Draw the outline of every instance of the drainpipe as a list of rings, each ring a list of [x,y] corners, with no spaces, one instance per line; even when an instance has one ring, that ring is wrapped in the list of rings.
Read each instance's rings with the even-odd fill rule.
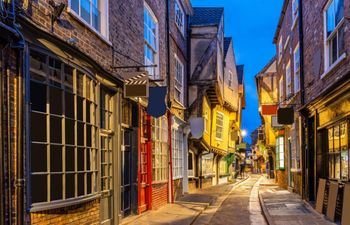
[[[170,94],[171,86],[170,88],[171,80],[170,82],[171,77],[170,72],[170,56],[171,58],[170,49],[170,0],[166,0],[166,30],[167,36],[166,34],[167,55],[167,83],[168,91],[167,98],[168,106],[172,107],[171,106],[171,101]],[[172,124],[172,115],[169,107],[168,110],[167,114],[168,120],[168,133],[169,153],[169,189],[170,203],[174,203],[173,186],[173,176],[172,167],[173,169],[172,160],[172,128],[171,130]]]
[[[300,67],[300,78],[301,100],[301,105],[302,107],[305,103],[305,96],[304,65],[304,53],[303,32],[303,2],[302,0],[298,0],[299,6],[299,13],[298,11],[299,17],[299,35]],[[306,153],[306,149],[305,132],[307,116],[303,113],[301,113],[301,121],[302,119],[301,126],[302,124],[301,133],[301,154],[302,160],[301,158],[302,166],[301,164],[302,170],[302,198],[304,199],[306,198],[305,193],[306,189],[305,185],[307,180],[306,173],[306,167],[307,163],[306,158],[307,160]]]

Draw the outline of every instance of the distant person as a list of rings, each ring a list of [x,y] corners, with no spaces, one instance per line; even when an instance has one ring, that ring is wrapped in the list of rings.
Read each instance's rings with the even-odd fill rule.
[[[240,177],[243,178],[244,178],[245,163],[243,160],[240,164]]]

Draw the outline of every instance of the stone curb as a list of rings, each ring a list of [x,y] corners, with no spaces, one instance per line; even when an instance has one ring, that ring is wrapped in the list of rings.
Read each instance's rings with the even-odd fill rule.
[[[259,188],[259,193],[258,191],[260,205],[262,209],[263,215],[265,218],[265,219],[269,225],[275,225],[275,223],[274,223],[272,218],[268,212],[268,211],[263,201],[262,194],[261,196],[260,190],[260,186]]]

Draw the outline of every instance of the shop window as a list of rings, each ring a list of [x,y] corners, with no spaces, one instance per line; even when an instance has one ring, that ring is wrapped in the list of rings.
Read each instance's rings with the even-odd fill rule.
[[[91,88],[96,89],[96,82],[90,78],[89,74],[84,73],[69,65],[53,57],[44,54],[35,50],[30,50],[30,72],[31,76],[30,87],[30,101],[31,106],[30,119],[30,169],[30,179],[31,207],[34,208],[39,205],[42,209],[46,206],[51,208],[56,204],[65,204],[66,200],[80,197],[79,200],[92,194],[97,194],[95,190],[90,192],[91,186],[96,186],[97,168],[91,166],[97,159],[97,144],[94,139],[86,137],[92,137],[97,131],[96,123],[86,119],[87,114],[85,109],[88,96],[79,90],[83,90],[80,80],[87,80],[91,83]],[[90,101],[90,108],[97,108],[96,101]],[[86,154],[87,148],[95,154]],[[79,81],[74,84],[73,80]]]
[[[209,153],[211,154],[203,155],[202,158],[202,176],[210,176],[214,175],[213,164],[214,163],[213,158],[214,157],[213,153]]]
[[[168,178],[168,128],[167,117],[164,116],[156,119],[154,117],[152,120],[152,142],[153,140],[152,147],[152,175],[153,181],[166,181]]]
[[[330,179],[334,179],[349,180],[349,163],[348,140],[348,125],[346,122],[339,124],[332,127],[328,128],[328,176]]]
[[[284,145],[284,137],[280,136],[281,137],[277,137],[276,142],[276,169],[284,169],[285,167],[284,150],[285,152]]]
[[[183,134],[180,130],[176,129],[172,129],[172,156],[173,174],[173,178],[175,179],[182,178],[183,176]]]

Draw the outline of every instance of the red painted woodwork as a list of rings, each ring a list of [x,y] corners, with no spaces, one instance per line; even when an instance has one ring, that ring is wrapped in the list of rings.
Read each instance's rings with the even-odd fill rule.
[[[277,113],[277,105],[262,105],[261,107],[261,111],[262,115],[276,115]]]

